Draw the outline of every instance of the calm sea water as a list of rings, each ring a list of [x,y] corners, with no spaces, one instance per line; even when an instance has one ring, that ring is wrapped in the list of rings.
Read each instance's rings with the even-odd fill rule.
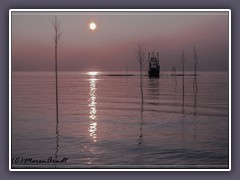
[[[183,98],[182,81],[181,75],[176,77],[164,75],[157,79],[150,79],[146,76],[144,77],[143,88],[144,100],[142,105],[139,83],[139,76],[108,76],[104,73],[96,75],[76,72],[59,72],[59,122],[56,121],[55,90],[55,72],[12,72],[12,164],[17,168],[25,167],[82,168],[104,167],[111,168],[141,167],[166,168],[228,168],[229,154],[229,110],[228,73],[202,72],[197,77],[198,92],[193,93],[193,86],[194,76],[185,76],[184,100]],[[45,163],[49,158],[61,160],[65,157],[69,159],[61,163]],[[32,158],[32,161],[23,162],[26,158]]]

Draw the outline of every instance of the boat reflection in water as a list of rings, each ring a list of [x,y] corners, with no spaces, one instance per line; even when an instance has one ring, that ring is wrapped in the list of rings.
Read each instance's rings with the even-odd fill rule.
[[[88,105],[90,109],[89,110],[89,116],[90,120],[89,129],[88,129],[90,137],[92,137],[93,141],[96,142],[97,136],[96,131],[97,133],[97,114],[96,116],[97,111],[96,104],[97,106],[96,97],[96,89],[97,91],[96,85],[98,78],[97,80],[95,76],[99,73],[95,72],[91,72],[87,73],[90,75],[90,86],[89,99],[89,103]]]

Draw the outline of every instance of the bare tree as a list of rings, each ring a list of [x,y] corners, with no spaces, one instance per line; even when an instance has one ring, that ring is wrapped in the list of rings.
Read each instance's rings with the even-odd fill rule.
[[[194,52],[194,75],[196,76],[197,67],[198,63],[198,55],[197,54],[195,44],[193,48]]]
[[[198,90],[197,83],[197,72],[196,74],[197,70],[198,60],[198,55],[197,54],[195,44],[193,48],[194,54],[194,73],[193,88],[193,92],[196,94]]]
[[[51,19],[50,20],[54,29],[54,35],[55,51],[55,66],[56,88],[56,117],[58,123],[58,65],[57,61],[58,55],[57,57],[58,47],[58,43],[61,37],[60,24],[60,23],[57,18],[57,16],[55,16]]]
[[[183,50],[181,58],[182,68],[182,74],[184,77],[184,73],[185,63],[185,55],[184,50]]]
[[[146,58],[146,50],[141,42],[139,41],[136,51],[136,59],[138,60],[139,64],[140,72],[139,70],[140,76],[140,86],[141,90],[142,106],[143,104],[143,70]]]
[[[184,105],[184,94],[185,96],[184,91],[184,77],[185,79],[184,75],[185,76],[184,72],[185,74],[184,70],[185,66],[184,68],[185,64],[185,57],[184,50],[183,50],[181,58],[182,67],[182,71],[183,83],[183,107]]]
[[[139,63],[139,69],[140,81],[141,97],[142,100],[140,114],[141,114],[140,119],[139,125],[140,127],[140,131],[139,140],[138,144],[141,145],[143,140],[142,128],[143,120],[143,100],[144,102],[143,93],[143,72],[144,66],[146,62],[146,50],[141,42],[139,40],[138,46],[137,44],[136,54],[136,58]]]

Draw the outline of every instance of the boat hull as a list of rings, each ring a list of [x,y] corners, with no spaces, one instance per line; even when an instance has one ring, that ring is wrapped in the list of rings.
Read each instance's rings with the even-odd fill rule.
[[[153,70],[149,70],[148,73],[149,77],[152,78],[159,78],[159,69],[155,69]]]

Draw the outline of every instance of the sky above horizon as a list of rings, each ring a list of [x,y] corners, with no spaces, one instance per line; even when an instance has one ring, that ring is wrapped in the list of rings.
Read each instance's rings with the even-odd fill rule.
[[[199,58],[198,71],[227,71],[229,62],[229,31],[228,12],[12,12],[12,18],[11,40],[12,50],[12,70],[17,71],[49,71],[54,70],[54,33],[52,25],[49,19],[56,15],[61,24],[61,29],[62,37],[59,43],[58,52],[58,66],[59,70],[72,71],[125,71],[127,66],[129,71],[134,71],[139,69],[138,63],[135,56],[137,45],[139,41],[143,44],[147,52],[159,51],[161,69],[165,71],[171,70],[174,65],[178,71],[181,69],[181,64],[180,59],[182,51],[184,48],[186,59],[186,70],[189,71],[193,70],[193,46],[195,44]],[[89,23],[94,21],[98,27],[93,32],[89,28]]]

